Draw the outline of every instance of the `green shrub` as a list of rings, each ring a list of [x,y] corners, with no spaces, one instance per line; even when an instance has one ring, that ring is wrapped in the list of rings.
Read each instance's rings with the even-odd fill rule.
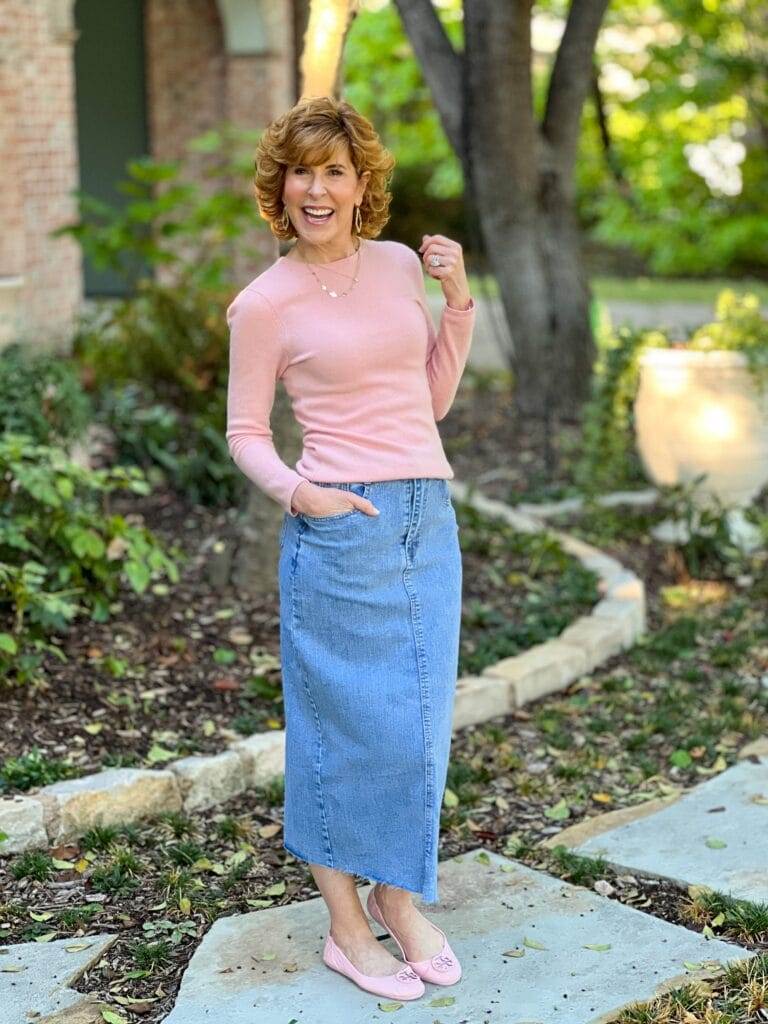
[[[76,775],[78,771],[64,761],[48,757],[36,747],[33,750],[23,755],[6,759],[0,766],[0,792],[6,789],[28,790],[34,787],[47,785]]]
[[[74,237],[97,268],[108,268],[127,279],[134,293],[83,318],[73,343],[73,352],[96,391],[97,417],[108,424],[117,436],[120,460],[159,469],[170,485],[193,502],[229,507],[240,500],[247,484],[231,460],[224,436],[228,345],[226,308],[233,295],[232,266],[235,242],[242,257],[258,261],[262,254],[255,244],[243,244],[242,235],[267,229],[247,188],[233,188],[232,180],[241,179],[245,185],[252,173],[252,151],[259,134],[227,125],[189,142],[188,149],[194,156],[196,178],[202,160],[207,181],[203,185],[186,174],[184,161],[160,162],[148,157],[128,162],[120,187],[131,199],[119,209],[79,191],[79,221],[53,233]],[[163,269],[163,283],[148,276],[135,280],[137,266]]]
[[[186,143],[194,168],[187,174],[185,161],[161,161],[146,156],[126,163],[125,178],[116,185],[130,199],[118,208],[78,189],[79,221],[52,231],[52,237],[68,236],[74,238],[98,269],[109,268],[133,285],[137,266],[160,267],[180,285],[183,281],[194,290],[226,287],[231,274],[234,241],[244,234],[268,230],[247,186],[253,172],[253,149],[261,133],[225,124]],[[258,246],[239,243],[238,248],[246,258],[259,259]],[[201,165],[205,165],[205,182],[198,181]],[[241,180],[243,188],[233,187],[233,180]]]
[[[76,364],[55,353],[31,353],[17,341],[5,347],[0,354],[0,432],[26,433],[40,443],[65,443],[76,439],[83,434],[92,416],[91,400],[82,387]]]
[[[173,406],[156,400],[151,390],[143,384],[130,383],[122,387],[105,390],[99,397],[99,416],[113,431],[116,441],[116,457],[119,462],[143,467],[151,479],[165,482],[193,503],[226,507],[237,503],[242,495],[243,481],[230,456],[224,435],[225,415],[225,391],[223,387],[211,395],[206,409],[194,415],[186,414]]]
[[[47,641],[48,634],[65,630],[78,615],[88,612],[95,621],[107,621],[111,602],[125,585],[142,594],[153,580],[165,577],[177,582],[178,568],[174,558],[183,555],[179,548],[167,553],[147,528],[109,510],[109,495],[118,488],[145,495],[150,490],[143,473],[137,466],[94,470],[72,462],[60,447],[37,444],[28,434],[0,434],[0,677],[20,683],[42,682],[41,665],[45,652],[65,658],[59,647]]]

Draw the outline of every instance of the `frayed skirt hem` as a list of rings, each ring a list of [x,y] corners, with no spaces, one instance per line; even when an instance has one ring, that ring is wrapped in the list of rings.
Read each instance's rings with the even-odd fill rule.
[[[438,903],[439,899],[436,890],[434,896],[431,900],[425,891],[404,884],[400,881],[389,878],[380,877],[372,874],[368,871],[363,871],[337,864],[329,865],[323,864],[322,860],[304,854],[287,842],[283,841],[283,847],[295,857],[305,862],[319,864],[326,867],[331,867],[335,870],[365,878],[370,881],[401,888],[420,896],[423,903],[428,904]]]

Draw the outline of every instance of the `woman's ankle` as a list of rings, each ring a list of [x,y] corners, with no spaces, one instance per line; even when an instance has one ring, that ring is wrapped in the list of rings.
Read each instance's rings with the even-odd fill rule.
[[[358,945],[363,944],[372,939],[375,941],[375,937],[367,922],[359,923],[344,922],[340,923],[331,923],[329,931],[333,939],[337,944],[343,942],[352,945]]]
[[[392,910],[396,911],[406,909],[413,908],[412,894],[406,890],[385,885],[382,883],[375,883],[374,890],[375,899],[382,907],[385,905]]]

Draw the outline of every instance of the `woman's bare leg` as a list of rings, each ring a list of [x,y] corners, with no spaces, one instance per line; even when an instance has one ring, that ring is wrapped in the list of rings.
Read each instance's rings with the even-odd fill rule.
[[[313,863],[309,866],[318,888],[329,909],[331,934],[334,941],[358,970],[365,974],[376,976],[394,974],[403,967],[403,962],[391,954],[376,938],[371,930],[368,919],[361,903],[352,875]]]
[[[442,946],[442,938],[435,929],[414,905],[412,901],[413,894],[407,890],[377,882],[374,888],[376,900],[387,922],[396,932],[404,948],[408,960],[416,962],[427,959],[439,953]]]

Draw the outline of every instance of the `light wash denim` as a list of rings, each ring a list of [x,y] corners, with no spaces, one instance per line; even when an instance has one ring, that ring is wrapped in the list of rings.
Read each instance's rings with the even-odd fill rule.
[[[419,893],[425,903],[436,902],[439,825],[450,749],[461,618],[462,567],[458,525],[447,480],[423,477],[354,483],[321,483],[369,498],[380,511],[376,517],[355,509],[320,517],[284,513],[279,555],[280,633],[286,737],[284,845],[295,857]]]

